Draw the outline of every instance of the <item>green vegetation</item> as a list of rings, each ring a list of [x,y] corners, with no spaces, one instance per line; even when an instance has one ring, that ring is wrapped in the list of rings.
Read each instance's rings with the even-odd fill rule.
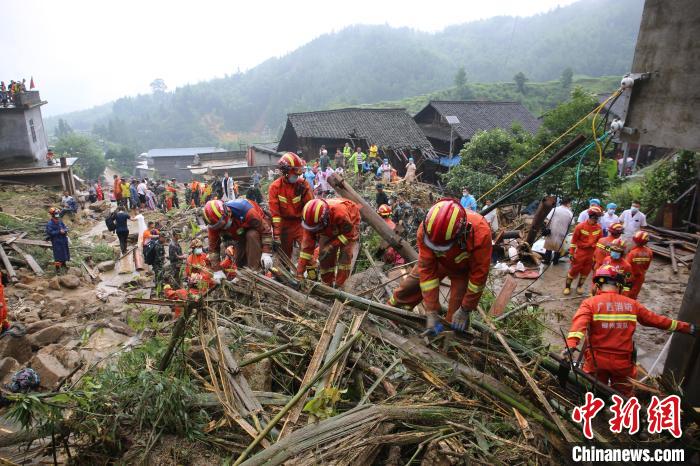
[[[96,141],[90,137],[70,132],[62,137],[56,142],[54,150],[57,156],[64,155],[68,157],[78,157],[75,167],[76,171],[81,175],[90,179],[95,179],[103,173],[106,166],[105,157]]]
[[[698,162],[700,164],[700,154],[689,151],[680,151],[676,156],[661,161],[651,170],[645,170],[641,191],[641,201],[643,209],[646,209],[648,215],[657,209],[667,203],[673,202],[681,195],[696,183]],[[687,218],[693,196],[686,196],[684,202],[679,205],[679,215],[683,218]]]
[[[565,70],[592,76],[620,76],[629,70],[643,5],[642,0],[597,0],[583,1],[539,15],[525,18],[499,17],[449,27],[437,34],[384,26],[352,26],[338,32],[325,34],[283,57],[269,59],[248,71],[164,92],[122,98],[107,107],[61,116],[76,130],[91,131],[105,140],[141,151],[161,146],[228,145],[257,136],[268,140],[280,133],[286,113],[398,100],[447,88],[456,82],[457,98],[469,98],[471,93],[479,98],[512,99],[511,95],[500,97],[495,90],[490,96],[481,85],[465,83],[507,81],[519,72],[530,81],[522,85],[517,97],[536,113],[552,108],[569,90],[558,81]],[[555,80],[561,92],[543,95],[537,92],[536,81]],[[517,84],[510,83],[501,87],[517,89]]]

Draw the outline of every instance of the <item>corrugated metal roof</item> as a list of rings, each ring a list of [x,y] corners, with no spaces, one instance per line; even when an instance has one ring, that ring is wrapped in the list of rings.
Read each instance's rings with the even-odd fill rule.
[[[164,148],[150,149],[146,156],[150,158],[159,157],[193,156],[200,153],[204,153],[225,152],[225,149],[221,149],[214,147],[190,147],[186,148]]]
[[[518,102],[472,101],[431,101],[418,115],[431,106],[442,116],[457,116],[460,122],[454,125],[454,131],[462,140],[470,140],[479,130],[490,130],[498,128],[510,129],[514,123],[519,123],[527,132],[534,133],[538,130],[541,122],[522,105]]]
[[[428,149],[432,147],[416,123],[404,109],[385,109],[347,108],[334,110],[288,114],[288,123],[285,134],[290,125],[298,137],[314,138],[343,139],[358,138],[377,145],[382,148],[393,149]],[[284,134],[281,143],[285,138]]]

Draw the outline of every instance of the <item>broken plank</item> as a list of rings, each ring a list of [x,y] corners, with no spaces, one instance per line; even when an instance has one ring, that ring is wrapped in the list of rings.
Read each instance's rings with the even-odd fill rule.
[[[18,281],[16,273],[7,255],[2,247],[0,247],[0,258],[6,271],[8,276],[12,282]]]
[[[12,240],[13,244],[14,243],[25,245],[39,246],[48,248],[52,246],[50,242],[46,241],[39,240],[35,240],[23,238],[17,238],[17,235],[5,235],[0,237],[0,242],[6,242]]]
[[[507,306],[510,301],[517,284],[514,278],[508,275],[498,295],[494,301],[491,307],[490,312],[491,316],[500,316],[503,312]]]
[[[87,265],[84,261],[80,261],[82,266],[91,278],[93,281],[97,279],[98,278],[96,273],[89,267]]]
[[[22,232],[17,236],[5,242],[6,245],[10,245],[15,241],[21,239],[27,235],[27,233],[26,232]]]
[[[343,304],[340,300],[335,300],[329,314],[317,344],[302,381],[302,386],[308,384],[310,380],[314,379],[320,367],[325,354],[343,310]],[[280,432],[278,439],[282,438],[290,432],[291,428],[290,424],[296,423],[302,411],[306,401],[307,394],[303,394],[298,403],[292,407]]]
[[[22,256],[27,264],[37,276],[44,276],[44,271],[36,261],[31,255],[25,252],[17,245],[9,242],[5,244],[7,244],[16,252]]]

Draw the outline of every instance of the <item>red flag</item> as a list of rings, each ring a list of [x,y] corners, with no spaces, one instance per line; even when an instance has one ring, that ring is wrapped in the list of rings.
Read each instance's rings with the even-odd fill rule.
[[[35,88],[35,84],[33,80],[33,75],[30,80],[30,90]]]

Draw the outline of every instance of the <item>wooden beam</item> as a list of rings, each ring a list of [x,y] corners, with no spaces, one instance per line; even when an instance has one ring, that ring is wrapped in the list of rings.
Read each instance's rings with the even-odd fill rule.
[[[27,264],[37,276],[44,276],[44,271],[36,261],[31,255],[25,252],[17,245],[13,243],[8,242],[10,248],[22,256]]]
[[[510,301],[513,293],[517,285],[517,283],[514,278],[510,275],[508,275],[498,295],[494,301],[491,307],[490,312],[491,316],[500,316],[503,312]]]
[[[7,255],[2,247],[0,245],[0,258],[7,272],[8,276],[13,283],[18,281],[16,273]]]

